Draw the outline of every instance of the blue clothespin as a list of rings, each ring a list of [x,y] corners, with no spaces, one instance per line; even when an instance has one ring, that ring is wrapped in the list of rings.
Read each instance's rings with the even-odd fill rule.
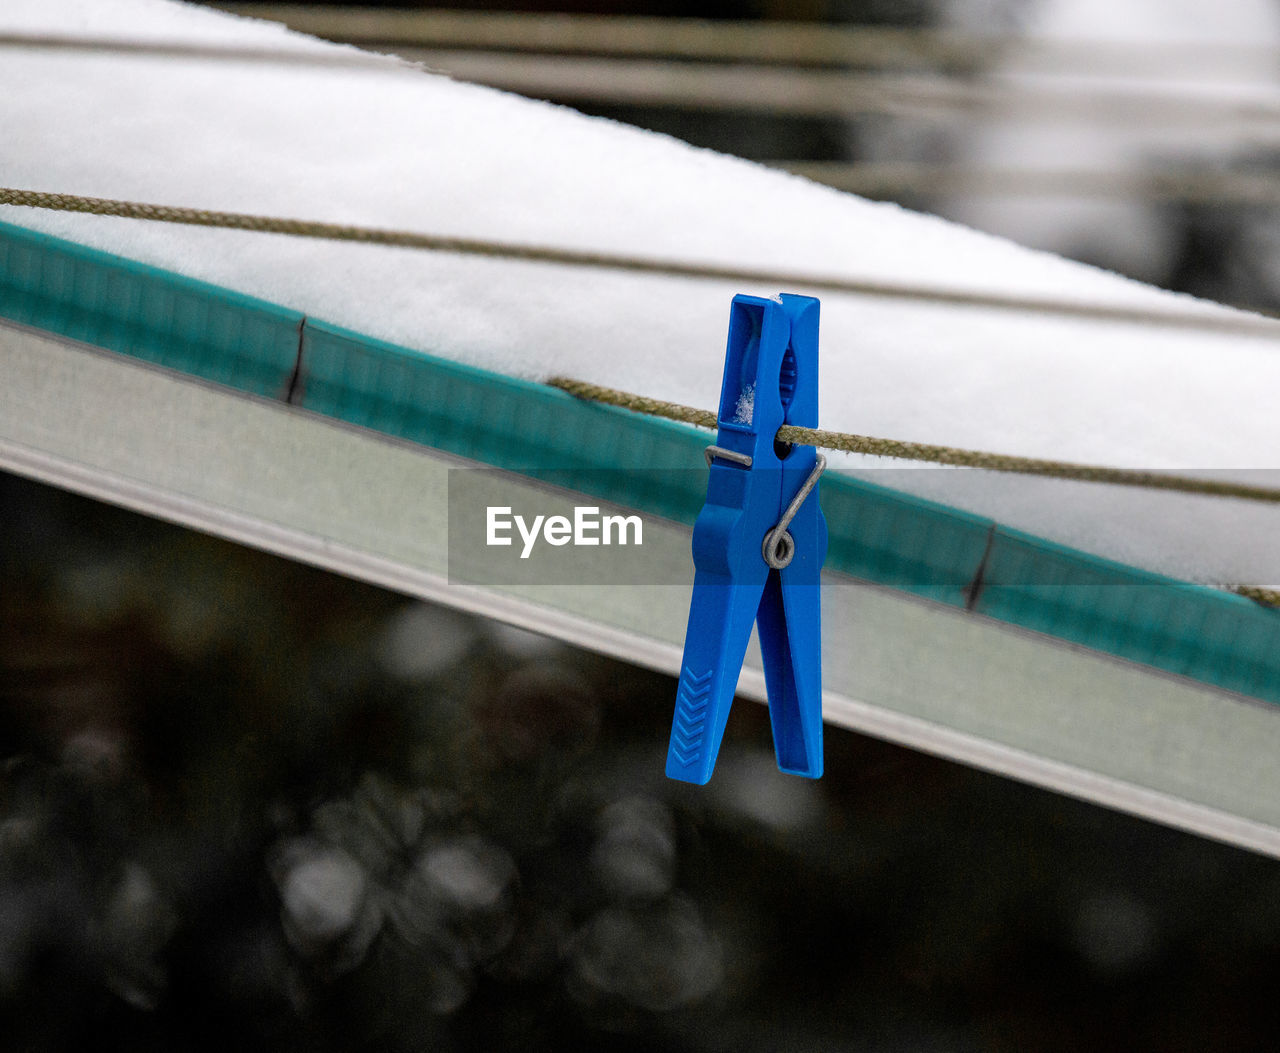
[[[818,424],[818,299],[784,294],[779,301],[739,294],[732,303],[716,444],[705,451],[710,472],[707,500],[694,526],[693,551],[696,572],[666,771],[673,778],[705,785],[713,770],[753,624],[758,625],[777,760],[780,770],[816,778],[822,774],[820,571],[827,549],[827,528],[814,490],[826,460],[811,446],[789,446],[774,439],[782,423],[814,427]]]

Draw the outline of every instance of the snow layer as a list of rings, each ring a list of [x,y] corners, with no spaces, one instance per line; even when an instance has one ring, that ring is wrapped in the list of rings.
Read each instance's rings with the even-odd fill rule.
[[[661,136],[407,68],[391,59],[360,69],[236,60],[6,49],[0,55],[0,184],[9,186],[905,283],[1151,308],[1227,312],[894,206],[873,203]],[[1229,469],[1256,482],[1280,461],[1280,349],[1274,340],[847,295],[823,296],[822,424],[829,428],[1038,456],[1144,468]],[[777,293],[708,281],[631,275],[0,207],[0,218],[225,285],[382,338],[501,372],[536,379],[559,373],[710,408],[717,404],[729,300],[734,292]],[[871,470],[872,460],[849,458],[869,475],[1114,558],[1201,580],[1280,584],[1280,514],[1270,507],[977,473]],[[8,0],[0,9],[0,30],[351,53],[261,23],[162,0]]]

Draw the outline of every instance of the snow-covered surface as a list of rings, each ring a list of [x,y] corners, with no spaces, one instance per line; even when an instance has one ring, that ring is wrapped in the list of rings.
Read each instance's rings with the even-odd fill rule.
[[[0,67],[0,185],[543,244],[1110,305],[1228,313],[894,206],[873,203],[656,135],[410,69],[394,61],[361,69],[218,59],[5,49]],[[823,296],[822,424],[829,428],[1036,456],[1146,468],[1260,470],[1280,464],[1280,341],[1260,338],[846,295]],[[777,293],[708,281],[631,275],[0,207],[0,218],[234,288],[400,344],[534,380],[559,373],[710,408],[717,403],[730,296],[735,292]],[[941,497],[1004,522],[1115,558],[1201,580],[1280,584],[1280,515],[1272,507],[983,474],[893,471],[892,484]],[[0,31],[335,51],[272,26],[163,0],[7,0],[0,8]],[[1280,483],[1280,473],[1243,472],[1251,481]]]

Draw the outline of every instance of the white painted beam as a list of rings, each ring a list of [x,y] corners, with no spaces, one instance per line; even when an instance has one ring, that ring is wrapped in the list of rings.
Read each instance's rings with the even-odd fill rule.
[[[396,442],[276,403],[258,400],[22,327],[0,324],[0,468],[403,592],[503,620],[670,674],[678,671],[690,585],[480,587],[448,580],[447,473],[464,463],[453,457]],[[831,574],[824,594],[824,715],[829,722],[1280,857],[1280,709],[897,592]],[[647,519],[644,552],[655,582],[691,580],[687,528]],[[752,650],[739,687],[744,696],[764,698],[758,655]],[[515,474],[502,477],[514,503],[531,495],[546,499],[536,483]]]

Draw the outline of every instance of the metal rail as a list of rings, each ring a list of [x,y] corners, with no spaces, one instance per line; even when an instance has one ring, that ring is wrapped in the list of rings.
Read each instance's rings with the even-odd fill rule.
[[[1132,77],[1216,77],[1238,80],[1242,68],[1259,68],[1280,60],[1275,49],[1263,46],[1064,39],[1031,39],[1000,34],[982,35],[923,29],[775,21],[744,21],[602,15],[579,15],[447,10],[384,10],[356,7],[234,2],[215,5],[239,15],[281,22],[298,31],[339,41],[372,46],[497,50],[625,57],[654,57],[706,61],[884,69],[941,69],[959,71],[987,68],[994,58],[1017,53],[1021,67],[1044,73],[1078,73]]]

